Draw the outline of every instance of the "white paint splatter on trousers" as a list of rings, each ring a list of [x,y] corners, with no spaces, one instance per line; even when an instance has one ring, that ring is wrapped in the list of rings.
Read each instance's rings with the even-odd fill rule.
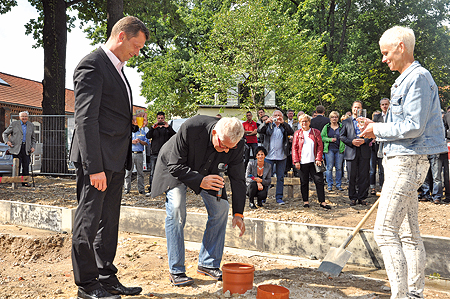
[[[409,156],[384,157],[383,162],[385,174],[385,179],[381,194],[374,231],[375,240],[380,248],[391,287],[391,299],[407,299],[407,292],[413,291],[422,298],[425,281],[424,271],[426,255],[422,239],[420,235],[418,219],[418,201],[417,190],[425,179],[430,164],[426,155],[413,155]]]

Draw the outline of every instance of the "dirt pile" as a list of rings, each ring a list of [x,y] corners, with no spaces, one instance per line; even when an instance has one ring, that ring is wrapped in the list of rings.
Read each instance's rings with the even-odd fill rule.
[[[70,254],[71,235],[5,225],[0,227],[0,299],[35,298],[75,298],[77,289],[74,284]],[[290,299],[316,298],[356,298],[360,299],[389,298],[389,287],[385,275],[369,271],[363,272],[346,267],[340,277],[332,278],[316,270],[319,262],[295,258],[278,258],[257,253],[227,249],[223,258],[223,263],[238,262],[251,264],[255,266],[254,288],[243,295],[232,295],[231,298],[241,298],[252,299],[256,298],[257,286],[261,284],[275,284],[284,286],[291,291]],[[230,298],[230,294],[223,294],[221,282],[217,282],[197,273],[198,248],[188,245],[186,252],[187,274],[195,279],[194,287],[178,288],[171,285],[168,278],[167,261],[167,251],[164,239],[137,235],[121,232],[115,262],[119,270],[119,278],[124,285],[143,287],[142,295],[122,298]],[[245,217],[353,227],[357,224],[370,207],[366,206],[350,207],[345,192],[327,192],[326,197],[332,208],[331,212],[318,208],[317,198],[312,184],[311,189],[311,208],[304,209],[297,186],[294,190],[294,199],[286,199],[286,205],[280,206],[274,202],[274,188],[270,189],[267,204],[262,208],[255,210],[246,209]],[[39,176],[35,179],[36,187],[13,190],[6,184],[0,184],[0,199],[67,207],[76,207],[75,180],[68,178],[56,178]],[[450,232],[447,218],[450,214],[450,205],[436,205],[432,203],[419,203],[419,218],[422,234],[450,237]],[[136,182],[133,182],[130,194],[124,195],[122,205],[164,209],[164,197],[150,198],[137,193]],[[203,202],[199,196],[188,191],[187,202],[188,211],[206,213]],[[427,279],[427,288],[425,294],[427,298],[450,298],[448,293],[429,288],[433,280]],[[364,228],[373,228],[375,217],[372,216]],[[368,202],[373,203],[377,198],[371,197]]]
[[[198,245],[187,244],[186,257],[187,274],[195,279],[195,284],[191,287],[179,288],[171,285],[168,278],[167,265],[167,251],[164,239],[125,233],[120,233],[117,253],[115,263],[119,270],[119,278],[125,286],[140,286],[144,289],[141,295],[126,298],[142,299],[147,298],[212,298],[220,299],[229,298],[256,299],[257,285],[264,284],[282,285],[290,290],[290,299],[315,298],[327,298],[331,299],[346,298],[368,299],[377,298],[389,298],[389,288],[386,280],[370,278],[375,274],[365,273],[366,277],[354,275],[351,269],[346,269],[338,278],[332,278],[316,270],[318,262],[295,258],[277,257],[251,252],[226,249],[223,259],[223,263],[236,262],[252,264],[255,268],[253,289],[242,295],[223,293],[222,282],[217,282],[196,272],[198,260]],[[0,299],[36,298],[75,298],[77,289],[73,282],[73,276],[70,255],[71,236],[15,226],[3,225],[0,230]],[[425,295],[429,298],[450,299],[450,294],[426,288]]]

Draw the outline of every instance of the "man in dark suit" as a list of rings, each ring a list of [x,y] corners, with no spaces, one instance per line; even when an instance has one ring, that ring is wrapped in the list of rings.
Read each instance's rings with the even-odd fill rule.
[[[376,171],[378,166],[378,170],[379,184],[381,188],[384,181],[384,169],[382,163],[382,157],[383,159],[382,150],[382,144],[378,143],[379,142],[374,142],[372,147],[372,154],[370,162],[370,184],[371,194],[374,195],[376,194]],[[386,122],[387,112],[390,102],[389,98],[382,98],[380,102],[381,113],[375,114],[373,116],[373,121],[378,123],[382,123]]]
[[[76,167],[78,207],[75,214],[72,244],[72,261],[75,282],[78,286],[78,298],[92,299],[97,298],[118,299],[120,294],[135,295],[143,290],[139,287],[125,288],[118,280],[116,274],[118,270],[113,264],[117,245],[120,208],[125,169],[131,169],[132,100],[131,89],[121,68],[130,57],[139,55],[139,51],[144,45],[149,36],[149,31],[139,19],[129,16],[118,21],[114,26],[108,41],[97,50],[83,58],[74,71],[75,117],[75,129],[70,156]]]
[[[221,262],[224,247],[226,226],[228,217],[229,207],[222,177],[218,168],[220,163],[227,164],[227,173],[230,180],[232,192],[233,227],[238,226],[241,231],[240,237],[245,231],[245,226],[243,220],[243,214],[246,197],[245,174],[243,159],[244,141],[241,140],[245,131],[238,118],[218,118],[198,115],[183,123],[176,135],[163,145],[157,160],[154,181],[151,192],[152,198],[166,192],[166,220],[165,227],[167,242],[170,280],[176,286],[185,286],[193,284],[193,279],[187,276],[185,266],[184,228],[186,219],[186,191],[189,186],[196,194],[201,194],[208,213],[208,218],[199,255],[197,272],[207,275],[216,280],[222,280],[222,272],[219,267]]]
[[[23,111],[19,113],[19,121],[15,121],[11,123],[7,129],[3,133],[3,139],[6,144],[10,147],[9,151],[14,157],[19,159],[19,171],[22,167],[22,176],[28,176],[29,172],[30,154],[34,152],[35,148],[35,140],[34,125],[28,121],[28,111]],[[31,186],[27,183],[22,183],[22,186],[29,187]]]
[[[341,139],[346,145],[344,153],[344,158],[347,163],[347,168],[349,179],[349,183],[348,192],[350,200],[350,205],[353,206],[358,202],[359,204],[366,205],[367,204],[365,200],[368,196],[369,184],[369,173],[371,152],[369,145],[372,139],[358,137],[360,130],[356,119],[358,109],[362,109],[362,103],[359,101],[355,101],[352,106],[352,116],[343,121],[342,126]],[[355,189],[357,185],[358,190]]]
[[[316,107],[316,111],[317,115],[313,118],[312,117],[310,127],[313,128],[317,129],[321,132],[323,128],[326,124],[330,123],[330,119],[328,117],[324,116],[325,110],[324,106],[323,105],[319,105]]]

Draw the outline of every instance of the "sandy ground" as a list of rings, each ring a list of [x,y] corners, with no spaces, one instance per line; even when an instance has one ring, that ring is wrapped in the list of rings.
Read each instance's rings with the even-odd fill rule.
[[[195,279],[195,284],[190,287],[175,287],[170,284],[168,277],[165,239],[126,233],[120,233],[119,244],[115,263],[119,270],[118,276],[122,283],[128,286],[140,286],[144,289],[140,296],[122,296],[127,298],[256,298],[257,286],[264,284],[273,284],[283,286],[290,290],[290,298],[357,298],[361,299],[378,298],[389,298],[389,288],[384,273],[346,267],[339,277],[332,278],[316,270],[319,262],[289,257],[280,257],[233,249],[226,249],[222,263],[237,262],[255,265],[254,287],[243,295],[223,293],[222,284],[197,273],[198,245],[188,243],[186,253],[187,274]],[[0,229],[0,298],[76,298],[76,287],[73,282],[73,276],[70,255],[70,235],[8,225],[2,225]],[[450,298],[450,294],[427,286],[425,294],[427,298]]]
[[[263,284],[271,284],[282,285],[290,290],[290,298],[389,298],[389,285],[383,271],[346,267],[339,277],[332,278],[316,270],[320,262],[292,257],[273,256],[233,249],[226,249],[222,263],[237,262],[255,265],[254,288],[243,295],[223,293],[222,284],[197,273],[198,244],[188,244],[186,252],[187,274],[195,279],[195,286],[182,288],[172,286],[168,280],[166,244],[164,239],[121,232],[115,263],[119,270],[119,278],[125,285],[143,287],[142,295],[125,298],[256,298],[257,286]],[[70,256],[70,235],[8,225],[2,225],[0,229],[0,298],[76,298],[76,288],[74,284]],[[345,192],[337,192],[327,193],[327,200],[333,208],[330,212],[318,207],[313,186],[311,186],[311,209],[304,209],[300,197],[298,187],[294,188],[294,199],[286,199],[287,204],[283,206],[275,204],[273,187],[270,192],[268,202],[264,208],[246,211],[246,217],[335,225],[351,227],[355,226],[369,208],[368,206],[349,207]],[[36,177],[36,187],[12,190],[10,185],[0,184],[0,199],[72,207],[76,206],[75,191],[75,180],[68,178]],[[447,217],[450,213],[450,205],[436,205],[432,203],[420,203],[420,222],[422,234],[426,234],[450,237]],[[143,207],[164,208],[164,198],[151,199],[138,194],[134,183],[134,189],[130,194],[124,195],[123,204]],[[426,298],[450,298],[450,283],[427,278],[425,294]],[[205,212],[201,199],[193,193],[188,194],[188,211]],[[374,216],[373,215],[364,228],[373,228]],[[373,203],[377,198],[372,197],[368,200]]]

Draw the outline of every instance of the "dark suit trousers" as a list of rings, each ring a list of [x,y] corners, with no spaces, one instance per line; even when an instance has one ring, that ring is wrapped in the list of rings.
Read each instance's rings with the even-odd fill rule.
[[[81,288],[88,292],[100,287],[100,282],[113,285],[119,283],[116,275],[117,269],[113,264],[117,246],[120,209],[125,170],[119,172],[105,171],[107,179],[107,187],[106,191],[102,192],[94,188],[90,183],[89,175],[84,175],[82,167],[80,163],[75,163],[77,179],[77,193],[78,207],[75,214],[72,243],[72,260],[75,283]]]
[[[19,170],[22,169],[22,176],[29,176],[29,171],[30,157],[26,152],[26,145],[23,143],[22,143],[20,151],[18,155],[13,155],[13,158],[18,158],[19,160]]]
[[[356,149],[356,155],[354,160],[347,160],[347,165],[349,184],[348,190],[349,200],[363,200],[368,197],[369,183],[370,158],[366,159],[362,158],[361,154],[361,150],[358,146]],[[359,188],[356,191],[356,185]]]

